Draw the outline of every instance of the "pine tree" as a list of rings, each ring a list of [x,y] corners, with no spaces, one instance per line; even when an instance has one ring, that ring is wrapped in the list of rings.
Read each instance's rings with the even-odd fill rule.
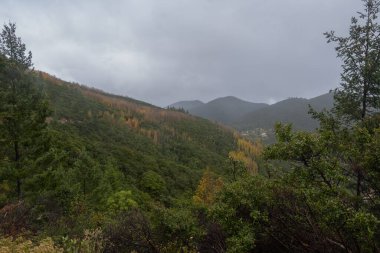
[[[27,69],[32,67],[32,54],[30,50],[26,55],[26,47],[24,43],[22,43],[21,38],[16,36],[16,24],[9,22],[9,25],[4,25],[2,32],[0,36],[0,53],[9,59],[15,62],[20,67]]]
[[[333,31],[325,33],[328,43],[333,42],[337,44],[336,49],[338,57],[342,59],[343,63],[342,65],[343,71],[341,75],[341,86],[335,90],[335,108],[338,113],[350,120],[363,120],[367,116],[380,109],[380,26],[377,22],[380,4],[380,0],[362,0],[364,3],[364,12],[358,12],[359,18],[352,18],[348,37],[337,37]]]
[[[5,25],[0,36],[0,143],[2,160],[7,162],[8,165],[2,165],[1,171],[3,175],[6,167],[8,169],[7,178],[15,181],[16,191],[18,198],[22,198],[22,182],[31,172],[31,165],[32,156],[38,153],[37,151],[41,148],[41,141],[46,129],[45,119],[49,114],[48,105],[41,90],[38,90],[33,80],[33,74],[30,68],[32,66],[31,53],[26,54],[26,48],[19,37],[16,36],[16,26],[13,22]]]

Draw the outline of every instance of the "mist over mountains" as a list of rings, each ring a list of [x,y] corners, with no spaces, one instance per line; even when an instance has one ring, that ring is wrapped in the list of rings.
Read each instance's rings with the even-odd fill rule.
[[[207,103],[204,103],[198,100],[190,101],[181,101],[168,106],[179,109],[183,109],[196,116],[202,117],[210,120],[219,122],[226,125],[231,126],[239,130],[248,130],[260,128],[267,129],[271,129],[276,122],[292,123],[294,128],[300,130],[313,130],[318,126],[318,122],[312,119],[308,113],[309,109],[309,105],[313,108],[318,111],[325,109],[331,109],[333,105],[333,93],[327,93],[310,99],[300,98],[289,98],[271,105],[263,103],[255,103],[242,100],[232,96],[218,98]]]
[[[167,107],[170,107],[179,109],[181,108],[187,111],[206,104],[199,100],[191,100],[189,101],[180,101],[176,103],[172,104]]]
[[[257,110],[268,106],[268,104],[262,103],[254,103],[242,100],[238,98],[231,96],[226,97],[218,98],[211,101],[207,103],[203,103],[199,100],[189,101],[184,101],[173,104],[168,107],[173,107],[178,109],[182,108],[187,111],[191,114],[228,125],[232,125],[236,121],[243,117],[244,115]]]

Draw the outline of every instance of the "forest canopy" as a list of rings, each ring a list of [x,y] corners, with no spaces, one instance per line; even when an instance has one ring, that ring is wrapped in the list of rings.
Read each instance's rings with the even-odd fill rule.
[[[85,86],[67,82],[32,68],[32,53],[26,51],[26,46],[16,34],[16,24],[10,22],[4,25],[0,38],[0,251],[11,252],[380,252],[380,26],[377,22],[380,5],[380,0],[363,0],[364,10],[352,19],[348,37],[339,37],[333,31],[325,34],[328,42],[336,44],[337,55],[342,61],[341,85],[334,91],[335,103],[333,110],[317,112],[311,108],[310,113],[321,124],[314,132],[294,131],[291,124],[275,124],[276,143],[265,146],[259,141],[250,141],[230,129],[178,110],[163,109],[125,97],[113,95]]]

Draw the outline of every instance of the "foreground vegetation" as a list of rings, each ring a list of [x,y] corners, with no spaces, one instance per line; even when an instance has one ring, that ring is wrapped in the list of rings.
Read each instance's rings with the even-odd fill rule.
[[[353,19],[349,37],[341,38],[332,33],[325,34],[329,41],[338,43],[337,50],[344,63],[341,86],[335,93],[336,104],[332,111],[310,112],[320,123],[319,129],[313,133],[294,131],[290,125],[276,124],[276,143],[268,147],[241,138],[228,129],[175,110],[165,110],[128,98],[113,95],[60,80],[45,73],[32,70],[31,54],[26,53],[25,46],[15,34],[16,26],[12,23],[5,25],[1,35],[0,66],[0,252],[380,252],[380,117],[379,113],[380,53],[380,28],[376,22],[380,1],[366,0],[364,13],[358,19]]]

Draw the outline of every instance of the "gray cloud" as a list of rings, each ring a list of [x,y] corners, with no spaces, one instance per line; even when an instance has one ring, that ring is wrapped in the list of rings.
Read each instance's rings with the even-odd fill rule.
[[[331,29],[346,35],[351,16],[361,9],[361,1],[356,0],[183,0],[57,1],[3,0],[0,4],[0,16],[4,23],[10,20],[17,23],[18,33],[33,53],[35,67],[70,81],[74,81],[115,93],[125,95],[161,106],[165,106],[178,100],[199,99],[206,101],[221,96],[233,95],[251,101],[264,102],[277,101],[291,96],[310,97],[324,93],[338,85],[340,68],[332,45],[327,45],[322,33]]]

